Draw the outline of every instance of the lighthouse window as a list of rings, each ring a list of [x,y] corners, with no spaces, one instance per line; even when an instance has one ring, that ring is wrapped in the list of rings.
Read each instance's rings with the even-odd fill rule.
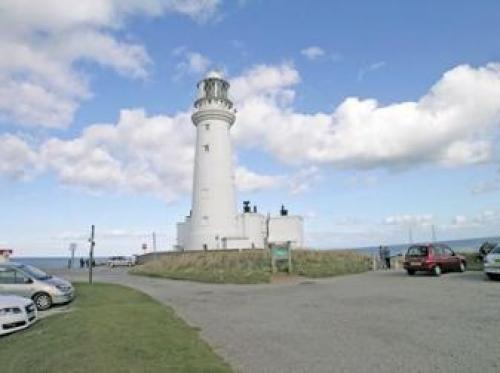
[[[208,124],[205,124],[205,129],[208,130],[210,129],[210,124],[206,123]]]
[[[205,152],[209,152],[210,148],[209,150],[209,146],[210,145],[206,144],[204,146],[203,144],[203,149]]]

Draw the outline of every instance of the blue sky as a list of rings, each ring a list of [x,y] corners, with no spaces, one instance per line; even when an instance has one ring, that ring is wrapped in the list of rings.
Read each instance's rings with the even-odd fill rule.
[[[18,255],[65,255],[70,242],[77,242],[79,254],[84,255],[90,224],[97,224],[97,254],[136,253],[143,242],[151,243],[150,232],[157,231],[160,249],[168,249],[175,243],[175,224],[189,211],[194,131],[189,119],[196,84],[210,68],[222,69],[232,84],[231,93],[239,112],[233,131],[239,201],[250,199],[264,212],[277,212],[283,202],[291,212],[305,215],[305,234],[308,247],[339,248],[406,242],[410,225],[416,240],[430,240],[432,224],[441,240],[496,235],[500,230],[498,127],[500,123],[500,8],[499,2],[434,1],[315,1],[274,1],[170,0],[81,2],[80,8],[49,1],[42,6],[25,1],[4,0],[0,6],[0,203],[3,212],[0,230],[0,246],[12,247]]]

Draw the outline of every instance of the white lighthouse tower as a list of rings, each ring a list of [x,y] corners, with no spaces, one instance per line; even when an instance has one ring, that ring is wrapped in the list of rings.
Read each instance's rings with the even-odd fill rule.
[[[198,83],[198,95],[194,105],[196,110],[191,118],[197,130],[196,142],[193,187],[192,204],[189,233],[187,239],[187,247],[192,250],[202,250],[222,248],[223,239],[237,236],[237,216],[233,166],[232,148],[230,134],[230,129],[235,121],[233,104],[228,98],[229,83],[217,72],[210,72],[203,80]]]
[[[301,216],[290,215],[283,205],[279,216],[273,217],[259,213],[256,206],[250,207],[250,201],[244,201],[243,211],[238,212],[236,206],[236,198],[230,130],[235,121],[235,111],[228,97],[229,83],[217,72],[211,72],[197,85],[198,93],[192,120],[196,128],[196,142],[191,212],[183,222],[177,223],[177,250],[251,249],[263,249],[267,242],[277,242],[290,241],[293,247],[303,247],[303,220]]]

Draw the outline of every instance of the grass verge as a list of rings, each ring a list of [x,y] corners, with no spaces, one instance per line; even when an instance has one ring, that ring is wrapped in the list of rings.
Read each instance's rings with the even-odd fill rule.
[[[295,273],[308,277],[329,277],[341,275],[359,273],[367,271],[371,269],[372,261],[370,257],[360,254],[348,251],[324,251],[302,250],[296,250],[294,253],[293,269]]]
[[[77,297],[70,312],[52,316],[40,321],[29,329],[0,339],[0,369],[1,373],[16,372],[121,372],[189,372],[196,371],[227,372],[231,371],[230,367],[210,349],[208,345],[199,338],[196,331],[175,315],[173,310],[158,303],[146,295],[135,290],[117,285],[105,284],[76,284]]]
[[[463,255],[466,259],[467,265],[467,270],[474,271],[483,271],[483,263],[476,253],[466,252],[460,252],[459,255]]]
[[[214,283],[234,283],[239,284],[268,283],[271,279],[271,270],[269,252],[262,250],[242,250],[244,251],[210,252],[187,252],[173,255],[133,268],[130,273],[138,275]],[[328,277],[347,274],[364,272],[371,268],[371,259],[363,255],[346,251],[328,251],[294,250],[292,258],[293,273],[308,277]]]

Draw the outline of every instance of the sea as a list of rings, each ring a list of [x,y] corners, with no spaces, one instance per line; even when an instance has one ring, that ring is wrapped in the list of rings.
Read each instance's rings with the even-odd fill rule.
[[[68,268],[70,257],[54,256],[52,257],[12,257],[11,260],[17,262],[32,265],[36,267],[49,270],[52,269],[57,269]],[[473,252],[477,251],[481,244],[486,241],[491,242],[496,242],[500,243],[500,237],[484,237],[480,238],[475,238],[459,240],[444,241],[440,241],[440,243],[444,243],[450,246],[454,251],[461,252]],[[394,245],[388,245],[393,256],[401,254],[405,252],[409,246],[409,244],[396,244]],[[368,247],[355,248],[349,249],[358,252],[368,255],[378,254],[379,246]],[[107,257],[96,257],[96,263],[100,264],[104,263]],[[72,267],[75,268],[79,268],[79,257],[76,257]]]

